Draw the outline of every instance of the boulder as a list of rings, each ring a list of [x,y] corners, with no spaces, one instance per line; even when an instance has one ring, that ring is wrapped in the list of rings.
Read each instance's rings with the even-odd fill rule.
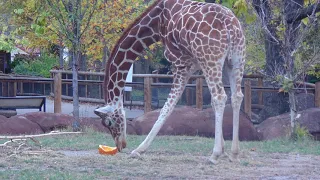
[[[7,117],[6,116],[0,115],[0,124],[6,122],[7,121]]]
[[[286,93],[282,93],[266,92],[263,94],[264,100],[263,99],[264,104],[264,108],[258,113],[260,117],[254,120],[258,123],[264,122],[263,121],[270,117],[274,117],[282,114],[290,112],[290,108],[288,94]],[[314,94],[310,93],[306,93],[302,92],[304,93],[297,93],[296,96],[297,111],[302,111],[311,108],[313,108],[315,104],[314,98]]]
[[[196,135],[208,137],[214,137],[214,113],[211,107],[205,110],[201,110],[190,107],[182,107],[178,108],[175,108],[172,113],[168,118],[166,122],[160,130],[158,134],[161,135],[188,135],[192,136]],[[161,110],[154,110],[156,111],[149,112],[137,118],[132,121],[133,126],[137,134],[140,135],[148,134],[158,117]],[[240,135],[239,133],[240,140],[259,140],[258,135],[251,121],[247,117],[244,113],[240,112]],[[223,130],[224,138],[228,140],[232,139],[232,109],[230,105],[227,105],[225,110],[223,126]]]
[[[312,93],[300,93],[296,95],[296,99],[297,111],[301,111],[311,108],[315,107],[315,101],[314,94]]]
[[[10,118],[0,115],[0,134],[5,135],[33,134],[46,133],[56,129],[61,129],[71,127],[73,121],[73,117],[69,115],[40,112],[32,112],[24,114],[10,117]],[[110,133],[108,129],[102,125],[100,118],[81,118],[80,123],[81,127],[90,127],[97,131],[108,133]],[[136,134],[131,122],[129,120],[127,123],[127,134]]]
[[[256,130],[256,129],[250,119],[244,112],[240,111],[239,120],[239,139],[242,141],[250,141],[259,140],[259,135]],[[226,105],[224,113],[223,128],[223,133],[226,140],[230,140],[232,139],[233,129],[233,110],[231,105]],[[210,115],[210,119],[213,120],[215,119],[215,114],[211,107],[209,108],[204,111]],[[215,120],[214,123],[212,124],[215,124]]]
[[[80,120],[80,123],[82,127],[88,127],[100,132],[104,132],[109,133],[109,130],[105,127],[103,126],[101,122],[101,118],[93,118],[85,117]]]
[[[8,118],[13,116],[17,115],[17,111],[15,110],[0,110],[0,115],[2,115]]]
[[[49,132],[55,129],[66,128],[69,126],[71,126],[73,119],[73,117],[69,115],[53,113],[41,112],[30,112],[32,113],[27,113],[22,115],[18,115],[24,117],[33,122],[39,125],[43,131],[44,132]]]
[[[263,140],[269,140],[284,137],[290,132],[290,113],[286,113],[281,115],[269,118],[257,126],[257,130],[262,141]],[[306,127],[311,134],[317,139],[320,140],[320,108],[311,108],[301,111],[299,111],[300,116],[297,120],[297,121],[302,127]]]
[[[0,123],[0,134],[3,135],[11,135],[30,134],[34,134],[43,133],[42,129],[41,128],[38,124],[33,122],[29,120],[25,117],[21,116],[15,116],[8,118],[5,117],[5,120],[2,115]]]

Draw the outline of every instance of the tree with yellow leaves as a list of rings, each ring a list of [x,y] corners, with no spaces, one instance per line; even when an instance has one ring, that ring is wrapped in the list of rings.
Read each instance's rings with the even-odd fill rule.
[[[148,6],[143,0],[101,0],[98,9],[94,15],[89,25],[89,29],[86,36],[84,36],[83,40],[85,43],[85,53],[90,56],[91,60],[102,60],[103,63],[105,63],[107,59],[109,53],[118,39],[122,34],[123,30],[127,28],[135,18],[141,14],[144,9]]]

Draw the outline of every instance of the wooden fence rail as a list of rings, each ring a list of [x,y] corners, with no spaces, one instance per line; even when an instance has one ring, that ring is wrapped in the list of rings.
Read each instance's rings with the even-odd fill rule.
[[[2,93],[7,93],[9,88],[13,89],[17,94],[17,86],[21,91],[24,83],[30,83],[51,84],[51,91],[54,95],[54,113],[61,113],[61,101],[63,96],[65,98],[70,97],[66,91],[66,96],[62,95],[62,86],[65,85],[66,89],[70,86],[71,88],[72,80],[66,75],[71,75],[72,71],[51,70],[52,78],[43,78],[19,76],[8,76],[0,74],[0,78],[2,86]],[[244,112],[251,118],[251,112],[253,108],[263,108],[263,92],[278,92],[280,88],[274,87],[263,87],[263,77],[260,75],[244,75],[244,86],[242,87],[244,91]],[[136,87],[138,86],[143,87],[144,97],[144,102],[136,103],[144,106],[145,113],[152,110],[152,88],[168,88],[173,85],[170,83],[159,83],[157,80],[153,81],[154,79],[167,78],[173,78],[173,75],[155,74],[134,74],[132,78],[143,78],[143,82],[138,82],[126,83],[126,86]],[[103,92],[102,86],[104,73],[98,72],[81,72],[80,70],[79,75],[85,77],[78,81],[80,85],[85,85],[85,97],[81,97],[80,100],[88,100],[94,102],[103,102],[102,98]],[[204,81],[204,77],[201,75],[194,75],[186,86],[187,87],[192,87],[196,89],[196,108],[203,109],[203,88],[207,86]],[[320,81],[315,84],[301,82],[297,82],[304,88],[295,88],[295,90],[302,90],[315,93],[315,106],[320,108]],[[89,98],[89,89],[88,87],[94,85],[99,85],[99,94],[100,99]],[[252,104],[252,91],[256,91],[258,96],[258,104]],[[252,87],[252,80],[255,79],[256,85]],[[91,80],[88,76],[93,77],[98,80]],[[195,84],[191,84],[191,80],[195,80]],[[230,86],[225,86],[225,88],[230,88]],[[14,85],[9,86],[10,83]],[[127,104],[131,102],[124,102]],[[185,94],[190,94],[190,92]]]

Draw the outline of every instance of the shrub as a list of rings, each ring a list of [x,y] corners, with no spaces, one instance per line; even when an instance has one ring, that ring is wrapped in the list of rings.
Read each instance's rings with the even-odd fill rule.
[[[308,140],[312,139],[312,136],[306,127],[300,126],[300,124],[297,124],[294,131],[293,138],[293,139],[298,141],[303,140]]]
[[[13,61],[14,68],[14,72],[17,74],[29,75],[46,77],[50,77],[50,71],[53,67],[58,65],[58,58],[52,55],[44,54],[40,55],[42,56],[31,58],[23,58],[19,57]]]

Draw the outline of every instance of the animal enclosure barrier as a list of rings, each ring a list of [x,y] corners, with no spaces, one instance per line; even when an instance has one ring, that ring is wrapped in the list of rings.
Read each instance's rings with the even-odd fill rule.
[[[11,75],[0,75],[0,84],[1,82],[0,95],[3,96],[30,95],[47,95],[51,94],[54,98],[54,112],[59,113],[61,112],[61,99],[72,100],[72,71],[55,70],[51,70],[52,78],[47,78]],[[152,91],[161,89],[162,88],[170,88],[173,84],[166,82],[161,82],[160,79],[167,79],[172,80],[173,76],[171,75],[159,74],[134,74],[133,79],[140,79],[140,81],[135,81],[130,83],[126,83],[126,86],[134,87],[132,89],[140,89],[144,98],[140,100],[126,99],[124,101],[124,105],[129,106],[144,106],[145,113],[151,111],[153,106],[153,102]],[[244,111],[250,118],[252,109],[262,109],[264,104],[263,99],[263,92],[279,92],[279,88],[273,87],[263,87],[263,77],[260,75],[244,75],[243,85],[242,87],[244,95],[243,108]],[[83,72],[79,71],[79,86],[80,90],[79,95],[80,96],[79,100],[82,101],[98,103],[104,103],[103,96],[103,84],[104,73],[96,72]],[[186,87],[185,93],[186,105],[192,106],[193,96],[190,94],[195,94],[195,107],[200,109],[204,108],[204,101],[209,99],[208,97],[204,97],[207,86],[202,75],[193,75]],[[306,88],[294,88],[297,90],[305,90],[315,94],[315,106],[320,108],[320,82],[315,84],[307,83],[302,83]],[[27,84],[32,90],[24,93],[24,88]],[[252,104],[253,94],[254,92],[257,97],[257,101]],[[230,86],[226,85],[225,88],[230,90]],[[8,94],[8,92],[13,92],[13,94]],[[195,91],[195,93],[191,93],[191,91]],[[162,98],[158,97],[158,101]]]
[[[130,101],[124,100],[124,105],[140,105],[144,106],[144,111],[148,112],[152,110],[152,90],[162,88],[170,88],[173,84],[169,83],[158,82],[159,79],[172,79],[174,75],[156,74],[134,74],[132,78],[142,78],[144,81],[138,82],[126,83],[126,86],[130,86],[134,88],[143,87],[143,95],[144,97],[143,102],[139,101]],[[245,98],[244,101],[244,110],[250,117],[251,113],[251,107],[256,108],[263,108],[263,77],[259,75],[245,75],[244,78],[247,85],[243,86]],[[83,79],[85,80],[79,80],[79,84],[84,85],[86,90],[85,97],[79,99],[91,102],[103,103],[103,91],[102,86],[104,73],[90,72],[79,72],[79,76],[84,76]],[[72,99],[71,97],[63,96],[62,91],[61,85],[71,86],[71,78],[65,79],[60,78],[68,76],[65,74],[73,74],[69,71],[51,70],[55,85],[54,92],[57,108],[56,112],[60,112],[61,102],[62,98]],[[187,105],[190,105],[190,88],[195,89],[196,93],[195,107],[201,109],[203,108],[203,88],[207,88],[207,86],[202,75],[195,75],[191,77],[189,82],[195,81],[195,83],[188,83],[186,86]],[[99,98],[89,98],[87,90],[89,86],[93,84],[99,84]],[[251,91],[257,91],[258,97],[258,104],[251,104]],[[251,86],[251,80],[255,80],[257,86]],[[93,77],[98,77],[97,80],[89,80],[88,76]],[[224,86],[229,89],[231,86]]]

